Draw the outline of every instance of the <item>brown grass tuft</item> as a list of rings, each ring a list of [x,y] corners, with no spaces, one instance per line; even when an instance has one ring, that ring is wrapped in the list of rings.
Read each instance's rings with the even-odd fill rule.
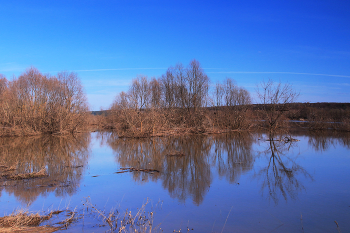
[[[56,215],[65,212],[60,210],[51,211],[48,215],[42,215],[38,213],[31,213],[25,210],[18,210],[7,216],[0,217],[0,233],[5,232],[53,232],[63,228],[67,228],[69,224],[73,222],[75,218],[75,212],[68,211],[67,218],[63,221],[59,223],[62,226],[56,227],[50,225],[44,226],[39,226],[45,221],[51,219],[53,215]]]
[[[47,177],[48,175],[45,168],[42,168],[39,172],[35,172],[22,174],[13,174],[15,175],[5,174],[4,176],[6,179],[15,180],[29,179],[34,178]]]

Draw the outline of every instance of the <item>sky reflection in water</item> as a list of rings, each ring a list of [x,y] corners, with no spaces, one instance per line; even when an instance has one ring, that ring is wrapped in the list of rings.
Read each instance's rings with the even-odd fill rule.
[[[246,133],[142,139],[118,139],[114,133],[81,134],[74,137],[52,137],[0,139],[1,155],[0,163],[15,166],[19,174],[38,171],[45,166],[49,176],[44,178],[18,181],[10,181],[0,178],[0,201],[2,213],[10,213],[16,208],[28,208],[34,211],[69,207],[82,213],[84,199],[89,197],[96,206],[107,211],[113,208],[127,209],[135,211],[149,198],[151,202],[147,208],[155,212],[154,225],[160,224],[165,232],[189,228],[197,232],[230,232],[234,231],[285,232],[306,231],[304,232],[337,231],[335,219],[342,231],[350,230],[350,184],[349,180],[350,174],[350,134],[295,132],[292,137],[301,141],[287,142],[281,141],[266,141],[267,135],[258,133],[250,134]],[[88,219],[87,215],[85,222],[79,220],[69,229],[79,231],[105,231],[109,228],[96,228],[97,219]],[[115,174],[120,168],[129,168],[156,169],[160,173],[130,172]],[[173,156],[180,153],[184,156]]]

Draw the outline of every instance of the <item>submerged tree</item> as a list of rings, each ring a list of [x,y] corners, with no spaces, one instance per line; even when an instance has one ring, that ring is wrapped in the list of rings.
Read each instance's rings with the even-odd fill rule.
[[[266,126],[270,131],[274,131],[285,126],[286,121],[285,120],[285,116],[289,106],[287,105],[294,102],[299,95],[293,88],[291,84],[274,83],[272,80],[268,80],[268,82],[263,82],[258,86],[257,91],[257,95],[261,105],[262,105],[262,112]]]

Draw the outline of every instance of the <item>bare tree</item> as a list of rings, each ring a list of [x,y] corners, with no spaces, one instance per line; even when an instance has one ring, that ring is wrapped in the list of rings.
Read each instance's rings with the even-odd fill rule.
[[[225,96],[225,100],[226,106],[233,106],[237,105],[237,89],[234,80],[230,78],[226,78],[224,85]]]
[[[213,96],[214,104],[214,106],[219,107],[219,106],[223,106],[224,104],[224,98],[223,100],[225,93],[225,89],[224,85],[220,83],[216,83],[216,84]]]
[[[151,91],[149,87],[149,82],[147,78],[147,76],[143,76],[141,75],[134,79],[128,93],[130,102],[136,110],[140,110],[148,107]]]
[[[241,87],[239,87],[236,85],[234,80],[230,78],[226,78],[223,84],[222,84],[218,82],[215,87],[213,97],[214,102],[214,106],[229,106],[229,107],[241,105],[246,105],[251,104],[251,98],[250,94],[245,88]]]
[[[230,78],[226,78],[223,84],[217,83],[214,90],[213,102],[215,107],[215,111],[211,114],[210,118],[215,126],[219,129],[227,129],[231,130],[240,129],[246,129],[251,126],[250,119],[250,112],[247,110],[249,109],[247,105],[251,104],[251,100],[250,93],[246,89],[237,86],[234,80]],[[219,109],[218,106],[222,106]]]
[[[62,109],[59,111],[65,122],[60,122],[60,130],[64,129],[71,131],[75,131],[77,127],[84,124],[85,119],[84,115],[88,110],[87,102],[86,97],[84,93],[83,88],[77,74],[73,72],[64,71],[57,74],[57,79],[59,82],[59,88],[58,86],[60,97],[60,102]]]
[[[174,74],[174,68],[170,66],[164,75],[163,74],[160,80],[162,86],[162,90],[164,98],[164,103],[166,108],[172,108],[176,106],[176,94],[177,86]]]
[[[293,88],[291,84],[287,83],[283,85],[282,83],[275,83],[271,80],[268,80],[268,82],[262,82],[257,88],[257,95],[261,105],[262,105],[262,111],[264,118],[265,124],[271,132],[279,128],[283,127],[283,123],[285,123],[285,114],[288,109],[288,104],[293,103],[299,95]]]
[[[161,83],[155,78],[153,78],[151,82],[150,80],[149,87],[150,85],[151,99],[151,107],[154,108],[160,108],[162,105],[162,96]]]
[[[111,110],[116,111],[124,109],[130,109],[129,98],[128,94],[123,91],[117,95],[111,107]]]
[[[237,104],[240,105],[247,105],[251,104],[252,100],[251,102],[251,97],[249,92],[245,89],[241,87],[238,89],[238,93]]]
[[[176,91],[175,95],[176,101],[176,106],[180,108],[185,108],[187,95],[188,92],[187,87],[187,71],[182,64],[183,63],[177,63],[173,70],[173,74],[175,78],[176,86]]]
[[[201,67],[200,63],[196,60],[195,59],[191,61],[187,70],[187,92],[186,105],[187,109],[193,108],[195,112],[198,108],[205,106],[207,99],[208,96],[209,80],[208,76],[206,75]]]

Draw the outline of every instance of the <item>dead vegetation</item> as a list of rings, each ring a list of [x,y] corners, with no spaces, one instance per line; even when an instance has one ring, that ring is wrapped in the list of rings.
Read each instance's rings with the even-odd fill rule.
[[[185,154],[179,151],[171,151],[167,153],[166,156],[175,157],[181,157],[185,156]]]
[[[18,162],[17,165],[8,166],[4,165],[0,165],[0,180],[2,179],[11,180],[15,180],[32,179],[36,178],[47,177],[48,175],[45,168],[43,167],[40,171],[36,172],[24,173],[16,173],[17,168],[18,166]]]
[[[36,172],[27,173],[21,174],[1,174],[2,177],[3,175],[6,179],[13,180],[17,180],[30,179],[43,177],[47,177],[48,175],[45,168],[42,168],[40,171]]]
[[[142,233],[150,232],[149,233],[157,231],[158,227],[153,227],[153,222],[154,212],[146,212],[146,206],[149,202],[148,198],[146,202],[141,206],[135,214],[132,213],[132,211],[126,210],[124,212],[120,212],[114,208],[107,212],[104,210],[99,209],[92,204],[90,198],[86,198],[85,202],[82,204],[86,207],[86,211],[89,212],[95,213],[99,219],[109,226],[111,232],[125,233],[129,232]]]
[[[67,229],[70,223],[72,223],[75,218],[75,212],[70,211],[66,210],[64,211],[58,210],[52,211],[48,214],[32,213],[28,211],[24,210],[18,210],[11,214],[0,218],[0,232],[52,232],[56,231],[60,229]],[[54,215],[58,215],[63,212],[66,212],[66,219],[58,223],[59,226],[45,225],[41,225],[46,221],[50,220]]]
[[[115,173],[133,172],[141,172],[152,173],[156,172],[158,173],[161,171],[154,169],[147,169],[137,168],[132,167],[128,168],[120,168],[120,170],[123,170]]]

